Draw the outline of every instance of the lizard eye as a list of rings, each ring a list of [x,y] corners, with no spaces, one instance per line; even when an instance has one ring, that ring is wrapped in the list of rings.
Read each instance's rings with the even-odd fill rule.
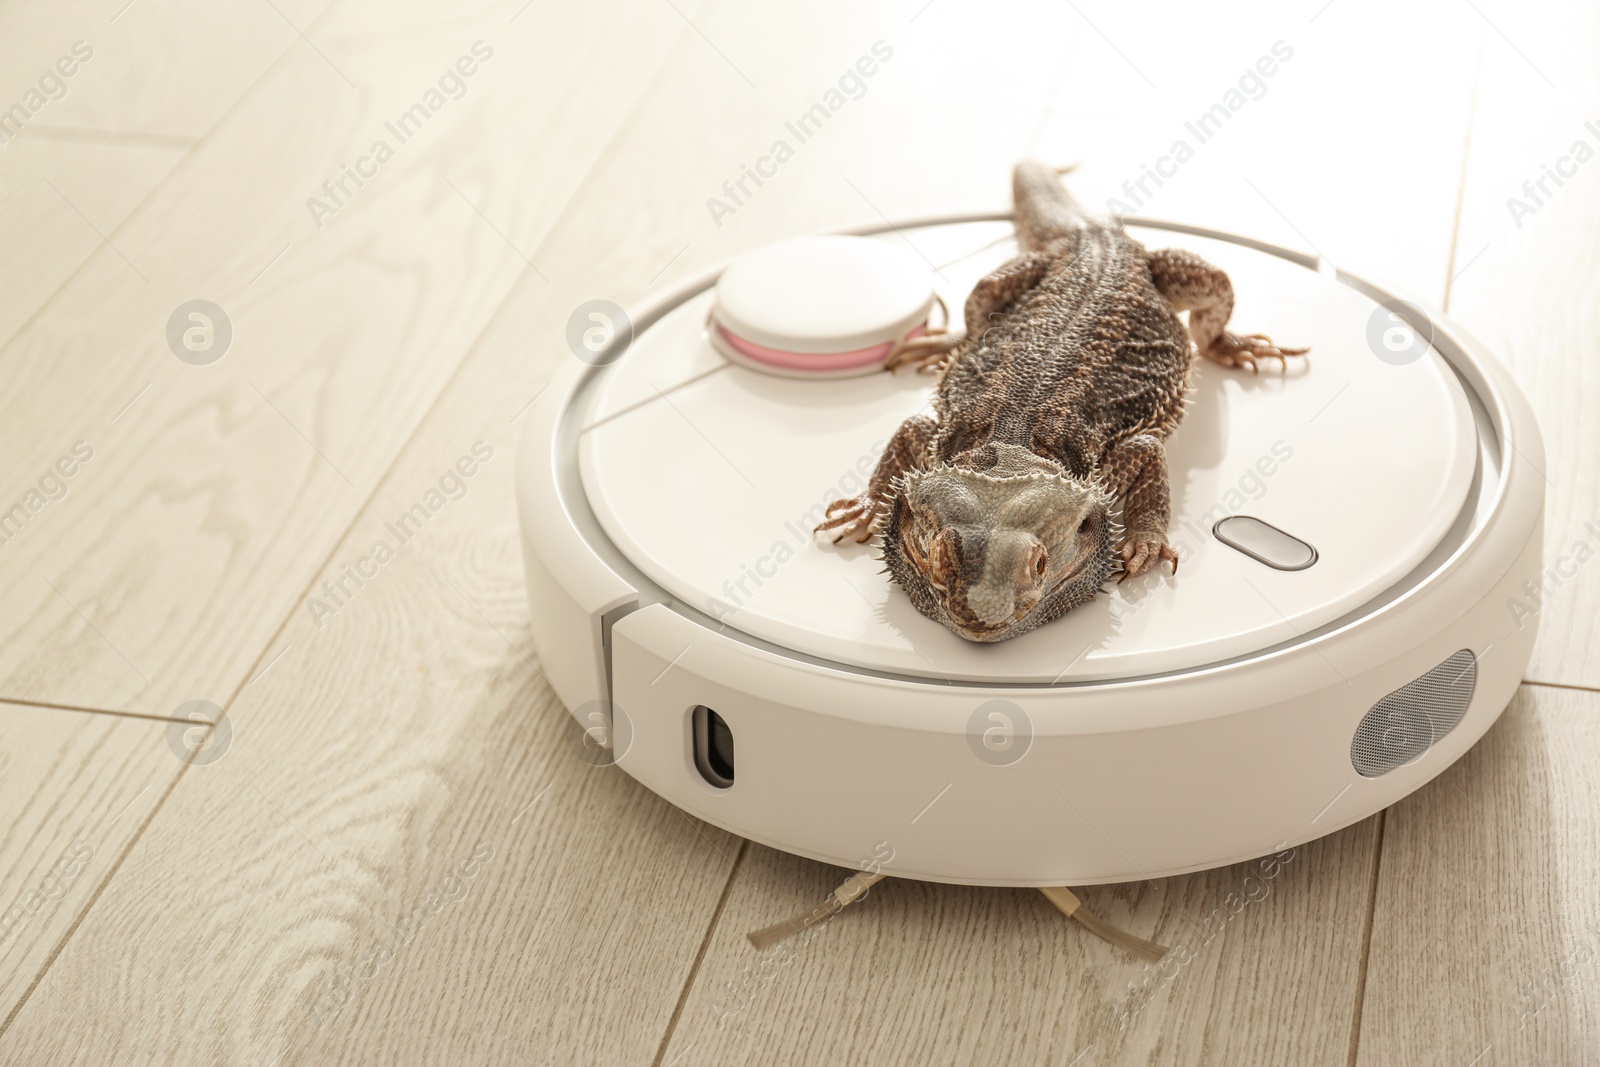
[[[1039,552],[1036,556],[1033,568],[1035,576],[1042,578],[1045,572],[1047,564],[1047,555],[1043,552]]]

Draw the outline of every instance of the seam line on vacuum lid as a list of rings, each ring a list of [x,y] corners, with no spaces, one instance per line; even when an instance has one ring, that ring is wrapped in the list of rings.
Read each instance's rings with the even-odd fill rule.
[[[689,378],[671,385],[665,389],[658,387],[656,395],[646,397],[615,411],[596,421],[580,428],[579,435],[583,436],[627,414],[631,413],[659,400],[664,399],[712,376],[726,371],[731,367],[732,363],[726,363],[701,372]]]

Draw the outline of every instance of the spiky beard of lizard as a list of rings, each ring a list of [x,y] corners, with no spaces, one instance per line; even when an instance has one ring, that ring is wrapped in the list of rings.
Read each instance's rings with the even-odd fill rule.
[[[884,567],[920,612],[968,640],[989,643],[1013,638],[1053,620],[1094,597],[1119,567],[1113,547],[1118,531],[1110,516],[1111,495],[1096,480],[1075,478],[1054,461],[1005,446],[990,445],[959,455],[950,462],[909,472],[895,483],[881,540]],[[1037,516],[1023,512],[1001,526],[1036,539],[1048,552],[1048,559],[1062,559],[1063,574],[1050,573],[1040,587],[1038,599],[999,620],[977,618],[968,598],[987,579],[983,566],[996,556],[996,516],[1001,508],[1013,508],[1026,489],[1041,497]],[[925,545],[915,512],[919,506],[930,512],[927,529],[938,529],[957,549],[941,553]],[[947,507],[974,510],[977,521],[955,522]],[[996,585],[1009,590],[1014,577],[1002,574]],[[931,512],[947,510],[935,519]]]

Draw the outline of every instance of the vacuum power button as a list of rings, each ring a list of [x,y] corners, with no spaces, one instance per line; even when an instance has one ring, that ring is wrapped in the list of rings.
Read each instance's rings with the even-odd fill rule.
[[[1255,517],[1246,515],[1233,515],[1220,520],[1213,526],[1213,534],[1221,542],[1266,565],[1280,570],[1293,571],[1306,569],[1317,561],[1318,554],[1313,546]]]

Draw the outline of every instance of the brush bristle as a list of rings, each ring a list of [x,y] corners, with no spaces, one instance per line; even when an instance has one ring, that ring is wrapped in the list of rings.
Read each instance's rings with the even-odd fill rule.
[[[825,906],[806,912],[801,912],[781,922],[748,933],[747,938],[758,951],[762,951],[804,931],[810,926],[822,921],[837,910],[837,904],[832,907]]]
[[[831,893],[823,905],[808,912],[802,912],[787,920],[749,933],[747,937],[758,950],[763,950],[804,931],[810,926],[823,922],[847,906],[863,898],[871,886],[886,877],[882,869],[856,872]]]
[[[1090,931],[1109,943],[1150,962],[1159,961],[1168,951],[1168,947],[1141,938],[1112,926],[1099,919],[1083,907],[1078,897],[1065,887],[1041,887],[1041,892],[1064,914],[1077,921]]]
[[[1107,924],[1080,906],[1071,917],[1109,943],[1152,963],[1159,961],[1168,951],[1168,947],[1146,940]]]

